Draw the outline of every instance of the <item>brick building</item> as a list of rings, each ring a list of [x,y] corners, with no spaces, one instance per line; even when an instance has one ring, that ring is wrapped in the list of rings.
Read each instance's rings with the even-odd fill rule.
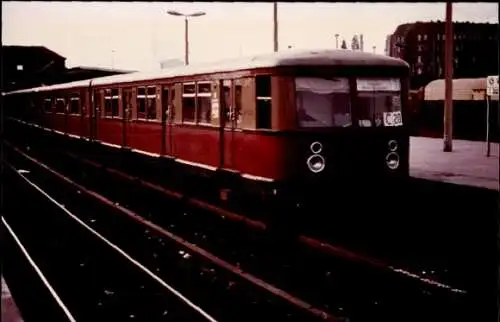
[[[437,79],[444,77],[444,56],[445,22],[438,21],[436,22],[418,22],[398,26],[393,34],[388,36],[386,42],[386,54],[393,57],[401,58],[410,64],[411,70],[411,89],[418,89]],[[454,22],[454,63],[453,78],[475,78],[498,74],[498,42],[499,24],[460,22]]]

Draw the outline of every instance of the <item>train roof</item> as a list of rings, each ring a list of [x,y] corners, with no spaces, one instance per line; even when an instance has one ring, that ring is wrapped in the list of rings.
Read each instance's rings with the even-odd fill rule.
[[[178,66],[159,71],[151,72],[139,72],[108,76],[66,83],[21,90],[8,93],[9,94],[50,91],[54,90],[87,87],[91,85],[103,85],[160,79],[182,76],[186,76],[206,74],[263,68],[268,68],[286,66],[333,66],[337,65],[348,66],[376,66],[399,67],[408,67],[407,63],[399,59],[370,53],[346,50],[319,49],[321,50],[288,50],[267,54],[221,61],[201,64],[196,64],[185,66]]]

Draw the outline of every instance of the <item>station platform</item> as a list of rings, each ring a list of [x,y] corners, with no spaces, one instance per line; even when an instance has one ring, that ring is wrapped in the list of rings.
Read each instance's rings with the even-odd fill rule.
[[[491,143],[490,157],[485,156],[487,147],[486,142],[482,142],[459,140],[453,140],[453,152],[443,152],[443,139],[416,137],[411,137],[410,142],[410,176],[416,178],[482,188],[499,191],[499,143]]]
[[[2,299],[1,308],[1,322],[22,322],[23,320],[20,314],[18,307],[16,305],[8,287],[2,275],[1,280]]]

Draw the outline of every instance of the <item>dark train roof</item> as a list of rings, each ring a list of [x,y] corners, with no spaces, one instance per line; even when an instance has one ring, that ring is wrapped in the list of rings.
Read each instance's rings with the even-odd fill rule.
[[[105,85],[119,83],[125,83],[175,77],[225,72],[263,68],[270,68],[284,66],[370,66],[403,67],[408,68],[408,64],[402,60],[392,57],[363,52],[357,52],[349,50],[341,50],[322,49],[318,50],[288,50],[274,53],[210,63],[190,65],[186,66],[178,66],[159,71],[151,72],[139,72],[127,74],[109,76],[74,82],[54,85],[18,91],[9,93],[10,94],[28,92],[50,91],[51,90],[87,87],[91,85]]]

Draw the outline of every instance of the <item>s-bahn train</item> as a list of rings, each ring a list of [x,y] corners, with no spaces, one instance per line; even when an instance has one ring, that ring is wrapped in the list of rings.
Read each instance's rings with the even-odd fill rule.
[[[342,188],[350,182],[359,188],[370,182],[387,184],[395,179],[407,178],[409,174],[409,135],[405,123],[408,100],[409,65],[401,60],[375,54],[345,50],[291,50],[254,57],[236,59],[213,64],[181,66],[155,73],[135,73],[111,76],[10,92],[4,95],[11,118],[35,124],[40,128],[52,130],[69,140],[82,140],[109,150],[120,149],[171,165],[177,171],[184,171],[215,179],[219,189],[227,189],[236,194],[258,194],[262,196],[282,196],[282,200],[336,187]]]

